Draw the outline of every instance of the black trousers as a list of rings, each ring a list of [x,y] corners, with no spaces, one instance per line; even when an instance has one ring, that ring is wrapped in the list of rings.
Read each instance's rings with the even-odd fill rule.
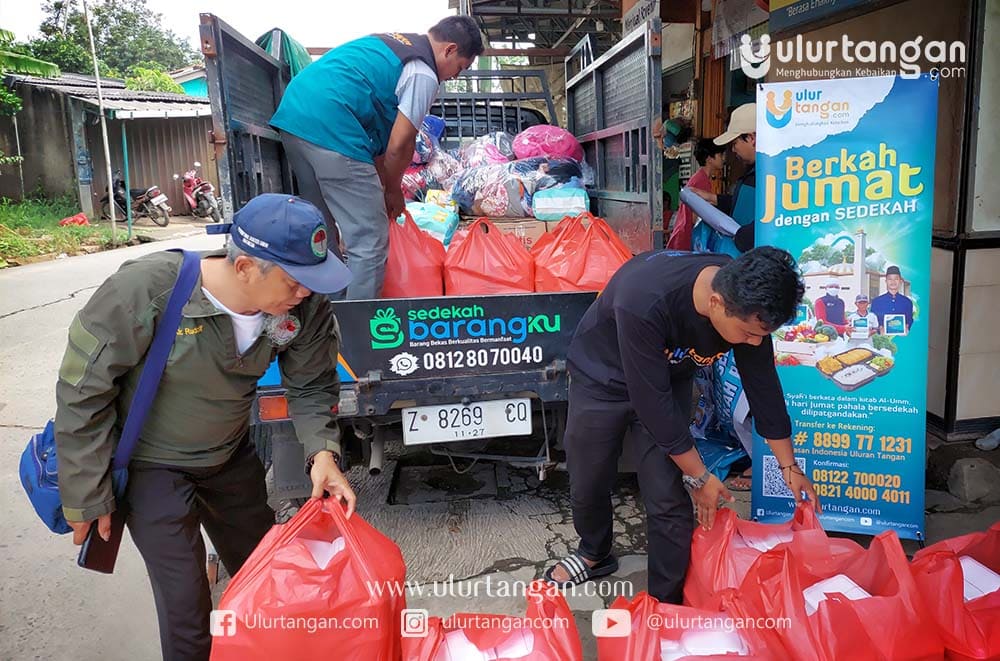
[[[684,581],[689,561],[694,522],[692,500],[682,483],[682,472],[664,450],[655,444],[653,437],[637,417],[630,402],[613,399],[595,386],[578,378],[571,380],[567,428],[564,439],[570,483],[571,505],[575,529],[580,537],[578,553],[589,560],[599,561],[611,554],[613,534],[613,511],[611,498],[624,436],[629,431],[634,446],[639,485],[647,516],[648,593],[662,602],[681,603]],[[675,399],[681,411],[691,411],[692,380],[672,383]]]
[[[128,508],[127,523],[132,538],[145,562],[152,586],[157,613],[163,659],[167,661],[200,661],[209,659],[212,641],[209,624],[212,601],[205,568],[206,550],[199,526],[204,526],[229,574],[234,576],[274,522],[274,513],[267,504],[264,469],[249,442],[244,442],[229,461],[220,466],[201,468],[181,467],[135,461],[130,464],[126,498]]]

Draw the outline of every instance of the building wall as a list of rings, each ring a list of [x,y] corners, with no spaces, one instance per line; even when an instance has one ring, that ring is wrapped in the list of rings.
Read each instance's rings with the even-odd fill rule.
[[[662,47],[661,64],[663,71],[693,59],[694,53],[694,40],[695,26],[691,23],[669,23],[663,25],[661,33],[662,37]]]
[[[957,419],[962,420],[1000,416],[997,391],[998,377],[1000,373],[1000,309],[996,302],[1000,299],[1000,249],[979,249],[967,251],[962,318],[957,406]]]
[[[946,250],[934,248],[931,252],[931,280],[929,326],[929,344],[927,410],[943,419],[945,414],[947,367],[951,299],[952,295],[954,254]]]
[[[972,208],[972,230],[977,231],[1000,231],[1000,188],[996,184],[997,173],[1000,168],[1000,128],[996,120],[997,109],[1000,104],[1000,0],[987,0],[986,9],[979,104],[980,108],[976,154],[975,194]]]
[[[205,98],[208,98],[207,81],[206,76],[201,76],[201,77],[190,80],[180,84],[184,91],[187,95]]]
[[[24,159],[22,164],[24,187],[27,194],[40,189],[46,196],[56,196],[64,194],[75,194],[76,188],[72,159],[69,106],[63,97],[52,92],[31,87],[19,87],[16,92],[22,97],[23,108],[17,115],[18,132],[20,136],[21,153]],[[17,165],[0,166],[0,196],[20,200],[22,194],[19,174]],[[13,120],[9,117],[0,117],[0,150],[9,156],[17,154]]]
[[[219,181],[211,146],[208,141],[208,133],[211,128],[211,117],[192,118],[119,120],[108,121],[109,141],[113,170],[122,168],[122,124],[126,127],[129,153],[129,173],[131,188],[142,188],[157,184],[166,195],[175,215],[188,215],[182,192],[182,182],[172,178],[173,173],[182,174],[197,160],[203,164],[198,173],[218,187]],[[94,209],[100,209],[100,199],[106,189],[106,170],[99,126],[87,124],[87,141],[93,158],[94,176]]]

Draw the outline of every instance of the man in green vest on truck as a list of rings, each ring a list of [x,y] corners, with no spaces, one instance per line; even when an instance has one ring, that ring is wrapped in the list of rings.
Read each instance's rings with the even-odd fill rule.
[[[278,129],[301,196],[323,210],[329,228],[336,227],[340,238],[331,245],[342,244],[353,279],[345,294],[349,300],[378,298],[381,292],[388,249],[388,222],[404,212],[405,204],[400,186],[404,171],[411,161],[417,133],[437,94],[440,82],[456,78],[484,49],[476,22],[469,16],[449,16],[432,27],[426,35],[393,33],[371,35],[340,45],[303,70],[290,83],[270,124]]]

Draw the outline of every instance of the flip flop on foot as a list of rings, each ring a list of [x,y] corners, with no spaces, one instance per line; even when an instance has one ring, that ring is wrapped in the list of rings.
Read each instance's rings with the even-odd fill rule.
[[[752,469],[748,469],[740,475],[727,480],[726,486],[732,491],[745,492],[750,491],[752,486]]]
[[[592,566],[588,565],[584,558],[578,553],[574,552],[550,567],[544,574],[544,579],[548,582],[563,588],[569,586],[579,585],[591,580],[609,575],[618,570],[619,564],[616,556],[610,555]],[[561,582],[553,577],[554,570],[561,566],[569,579]]]

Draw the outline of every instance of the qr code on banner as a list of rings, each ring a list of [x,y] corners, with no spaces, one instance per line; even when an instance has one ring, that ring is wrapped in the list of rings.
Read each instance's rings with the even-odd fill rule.
[[[763,496],[768,497],[775,497],[792,499],[793,495],[786,485],[782,475],[777,458],[772,455],[767,455],[763,457]],[[806,459],[803,457],[797,457],[796,462],[802,471],[806,473]]]

